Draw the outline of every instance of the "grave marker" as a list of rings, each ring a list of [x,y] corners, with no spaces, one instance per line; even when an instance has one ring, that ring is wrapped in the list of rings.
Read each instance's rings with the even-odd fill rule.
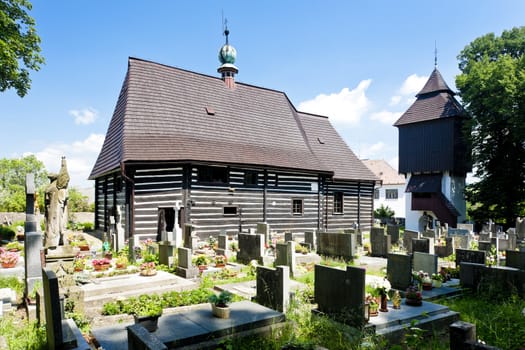
[[[176,275],[180,276],[184,278],[193,278],[198,276],[199,272],[198,268],[192,265],[192,250],[188,248],[180,247],[177,249],[178,255],[178,265],[176,269]]]
[[[329,315],[345,323],[353,325],[362,325],[364,318],[365,280],[366,270],[358,267],[347,266],[346,271],[336,268],[319,265],[315,265],[315,283],[314,281],[315,300],[318,305],[318,311]]]
[[[317,250],[318,254],[326,255],[333,257],[341,257],[346,260],[352,259],[356,254],[357,245],[356,241],[357,239],[356,234],[346,234],[336,233],[320,232],[318,235],[318,240],[319,244]]]
[[[412,284],[412,256],[404,254],[388,254],[387,261],[387,277],[391,284],[392,288],[397,289],[404,291]]]
[[[256,299],[258,303],[265,306],[281,312],[285,312],[289,304],[290,286],[290,272],[288,266],[278,266],[274,269],[262,266],[257,266],[256,290],[257,289]]]
[[[438,272],[438,256],[433,254],[429,254],[420,252],[414,252],[413,257],[413,271],[422,271],[426,272],[430,275]]]
[[[24,242],[24,250],[25,276],[26,280],[24,293],[26,297],[32,292],[37,282],[42,282],[42,266],[40,256],[40,252],[43,246],[42,241],[42,234],[38,232],[38,225],[35,213],[35,193],[34,174],[31,173],[26,175],[26,214]]]
[[[387,224],[387,233],[391,238],[391,244],[397,244],[399,240],[399,226],[394,224]]]
[[[460,266],[461,263],[464,262],[479,264],[483,264],[484,266],[486,259],[486,252],[484,251],[473,250],[463,249],[456,249],[456,261],[455,259],[456,266]]]
[[[371,251],[371,255],[375,257],[386,257],[390,253],[391,247],[391,236],[386,235],[383,228],[376,227],[372,227],[370,233]]]
[[[256,260],[259,264],[263,264],[264,246],[264,235],[260,234],[247,234],[239,233],[238,238],[238,242],[239,250],[237,254],[237,260],[241,263],[248,264],[252,260]]]
[[[412,246],[412,240],[415,239],[419,239],[420,235],[418,231],[405,230],[403,236],[403,245],[407,253],[411,253],[413,251]]]

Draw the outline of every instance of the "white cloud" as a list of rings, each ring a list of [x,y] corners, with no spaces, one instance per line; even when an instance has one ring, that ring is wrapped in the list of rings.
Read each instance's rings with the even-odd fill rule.
[[[399,91],[401,94],[406,95],[415,95],[421,90],[428,79],[428,76],[418,76],[417,74],[413,74],[406,78],[401,87]]]
[[[397,121],[402,114],[401,112],[392,112],[384,110],[379,112],[373,113],[370,117],[371,120],[377,120],[381,122],[382,123],[391,125],[396,121]]]
[[[101,148],[104,140],[104,134],[91,134],[86,139],[74,142],[70,144],[53,144],[40,151],[34,153],[37,158],[43,162],[48,172],[53,172],[57,173],[60,169],[61,156],[65,156],[67,161],[68,171],[70,175],[70,187],[83,188],[93,186],[93,182],[87,180]]]
[[[351,90],[345,86],[339,93],[333,93],[329,95],[321,94],[310,100],[299,103],[298,110],[310,113],[328,116],[332,122],[339,123],[355,124],[359,123],[361,117],[368,109],[371,103],[365,93],[371,83],[370,79],[361,81],[355,89]]]
[[[75,121],[75,124],[80,125],[88,125],[94,123],[98,116],[98,111],[92,108],[84,108],[86,109],[78,110],[71,110],[70,109],[69,114],[74,117]]]
[[[390,106],[394,106],[399,104],[402,98],[402,96],[396,95],[397,96],[392,96],[389,104]]]
[[[359,158],[362,159],[373,159],[382,158],[381,155],[385,152],[383,151],[387,148],[385,143],[380,141],[371,145],[367,144],[361,144],[359,148]]]

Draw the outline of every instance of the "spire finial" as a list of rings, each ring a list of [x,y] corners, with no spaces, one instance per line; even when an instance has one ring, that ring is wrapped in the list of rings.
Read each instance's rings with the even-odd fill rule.
[[[435,67],[436,69],[438,64],[437,61],[438,63],[437,52],[438,52],[437,49],[437,41],[435,41],[435,53],[434,51],[435,57],[434,61]]]
[[[228,45],[229,44],[228,40],[229,32],[227,25],[227,19],[224,19],[224,34],[226,38],[226,45]]]

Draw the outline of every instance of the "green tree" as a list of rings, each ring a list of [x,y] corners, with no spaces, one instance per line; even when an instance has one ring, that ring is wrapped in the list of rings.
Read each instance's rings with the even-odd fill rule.
[[[68,192],[68,209],[72,212],[88,212],[92,211],[92,206],[88,202],[88,196],[83,195],[80,191],[75,188],[70,188]]]
[[[491,218],[508,226],[512,225],[516,217],[525,214],[525,32],[525,26],[505,31],[498,37],[491,33],[478,38],[464,48],[458,57],[461,74],[456,77],[456,85],[467,112],[471,118],[469,128],[475,175],[480,181],[466,187],[466,198],[472,205],[468,214],[477,222]]]
[[[381,206],[375,210],[374,211],[374,218],[380,219],[382,223],[386,223],[388,220],[393,218],[395,214],[395,211],[390,208],[389,206],[384,206],[382,203]]]
[[[25,190],[26,173],[35,173],[35,186],[38,191],[38,202],[41,209],[43,206],[44,192],[45,186],[50,182],[47,178],[47,172],[43,163],[37,159],[33,154],[22,158],[14,159],[0,159],[0,211],[15,212],[24,212],[26,199]]]
[[[4,91],[11,88],[15,89],[20,97],[25,96],[30,88],[31,80],[29,77],[29,70],[38,71],[44,62],[43,58],[40,54],[40,38],[36,32],[34,19],[27,14],[32,9],[32,4],[27,0],[0,0],[0,91]]]

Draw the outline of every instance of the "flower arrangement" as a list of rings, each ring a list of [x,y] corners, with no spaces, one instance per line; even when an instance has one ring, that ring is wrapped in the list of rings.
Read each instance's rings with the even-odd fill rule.
[[[378,305],[377,299],[372,294],[368,293],[367,294],[365,298],[365,302],[368,302],[371,308],[372,307],[377,307]]]
[[[208,297],[208,301],[218,307],[227,307],[231,302],[233,298],[233,294],[225,290],[223,290],[218,295],[214,293],[213,293]]]
[[[431,275],[431,279],[434,281],[444,282],[444,276],[442,274],[438,273],[434,273]]]
[[[110,260],[105,258],[101,258],[103,259],[94,259],[92,260],[92,264],[95,268],[95,266],[108,265],[110,264]]]
[[[425,273],[425,272],[421,270],[419,271],[413,271],[412,274],[412,279],[414,284],[421,284]]]
[[[0,263],[3,265],[16,265],[19,259],[19,255],[15,252],[11,252],[7,251],[9,252],[4,252],[4,253],[0,255]]]
[[[195,260],[195,265],[200,266],[204,266],[208,264],[208,259],[205,254],[200,254]]]
[[[129,261],[126,255],[127,254],[122,254],[119,254],[115,260],[115,265],[116,263],[117,268],[123,268],[128,266]]]
[[[73,262],[73,267],[75,271],[83,271],[86,266],[87,258],[85,255],[81,254],[77,254],[74,259]]]
[[[224,266],[227,262],[227,257],[223,255],[216,255],[215,258],[215,262],[216,266]]]
[[[421,293],[416,286],[410,286],[406,289],[405,298],[408,300],[410,300],[418,303],[422,301],[422,295]]]
[[[12,252],[15,252],[23,250],[24,246],[20,243],[16,241],[12,241],[14,242],[10,242],[6,245],[6,249]]]
[[[391,285],[387,277],[385,277],[381,280],[373,280],[371,284],[371,286],[373,289],[375,294],[378,295],[387,295],[391,288]]]
[[[141,274],[150,274],[155,271],[156,271],[156,267],[155,262],[145,262],[140,265],[139,269],[141,272]]]

